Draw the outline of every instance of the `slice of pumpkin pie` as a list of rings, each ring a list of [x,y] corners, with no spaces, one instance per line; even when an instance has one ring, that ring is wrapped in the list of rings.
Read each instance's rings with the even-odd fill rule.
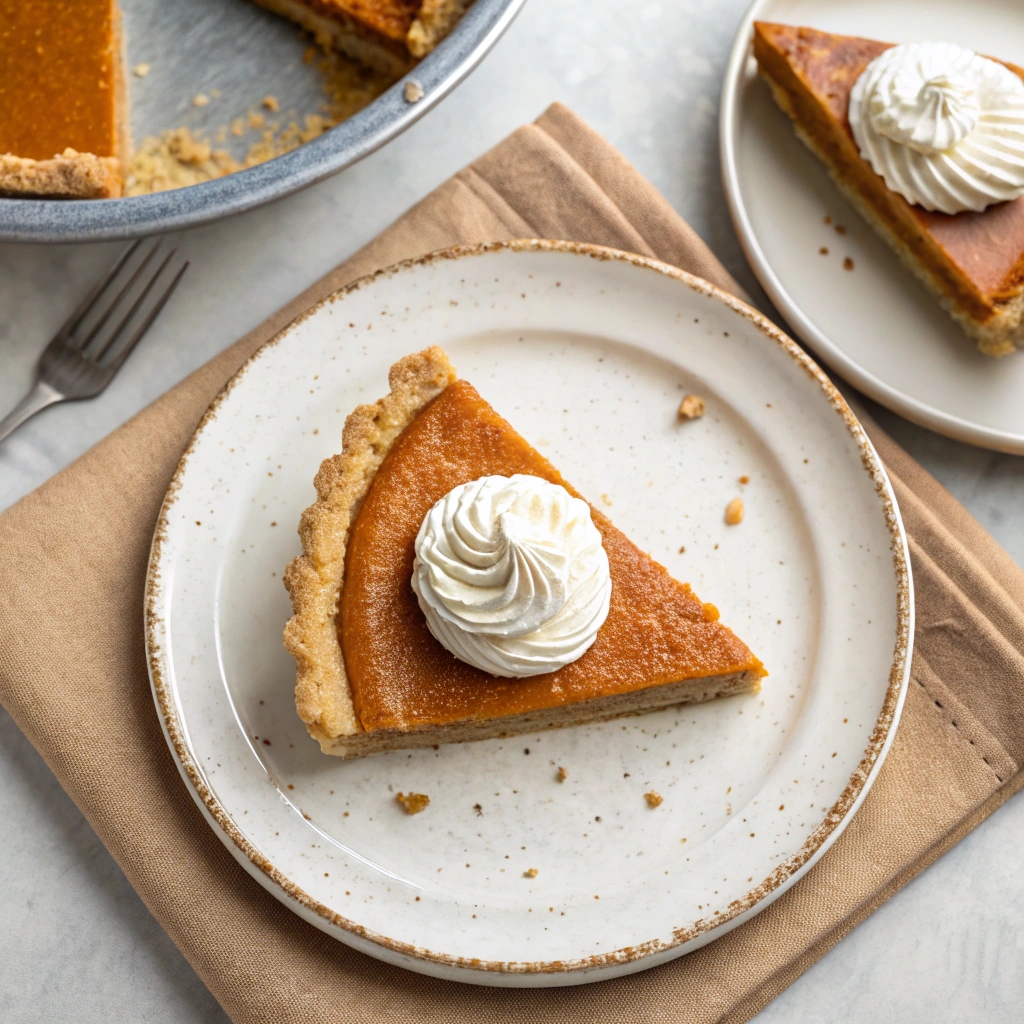
[[[283,638],[297,665],[296,710],[325,753],[351,758],[386,750],[474,740],[589,722],[758,689],[765,669],[750,650],[686,584],[678,582],[595,509],[454,370],[441,348],[434,347],[400,360],[390,370],[390,394],[372,405],[359,406],[345,421],[341,453],[324,461],[316,478],[317,500],[301,517],[302,554],[289,565],[285,580],[295,610]]]
[[[1024,69],[944,41],[897,44],[789,25],[755,22],[752,48],[759,70],[802,141],[823,161],[837,186],[897,254],[908,269],[928,287],[985,355],[1001,356],[1024,344]]]

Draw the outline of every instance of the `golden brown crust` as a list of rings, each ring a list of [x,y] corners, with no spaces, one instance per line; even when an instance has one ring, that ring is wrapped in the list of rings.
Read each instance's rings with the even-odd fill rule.
[[[88,153],[81,153],[69,148],[47,160],[35,160],[7,154],[0,155],[0,193],[15,196],[77,199],[114,198],[121,195],[120,161],[114,157],[101,157]]]
[[[372,404],[359,406],[344,422],[341,453],[323,461],[315,480],[317,499],[302,515],[299,530],[304,554],[291,561],[284,579],[295,611],[284,631],[285,646],[297,661],[296,710],[326,752],[333,739],[362,732],[354,710],[336,630],[337,607],[343,584],[345,556],[349,530],[376,472],[395,440],[416,415],[457,377],[444,351],[435,346],[397,361],[389,373],[390,394]]]
[[[409,52],[418,59],[424,57],[436,47],[449,33],[471,4],[473,0],[423,0],[422,5],[406,36],[406,42]]]

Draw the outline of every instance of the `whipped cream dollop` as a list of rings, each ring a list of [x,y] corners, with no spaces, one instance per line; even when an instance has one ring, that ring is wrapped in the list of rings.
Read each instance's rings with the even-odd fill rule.
[[[412,585],[432,635],[457,658],[495,676],[522,678],[554,671],[576,660],[591,646],[608,613],[611,588],[608,559],[588,505],[562,488],[535,476],[517,474],[510,477],[490,475],[456,487],[429,509],[416,538]]]
[[[1015,199],[1024,193],[1024,82],[1006,67],[950,42],[919,42],[891,47],[870,63],[852,87],[847,115],[860,152],[891,190],[927,210],[953,214],[968,210],[979,212],[994,203]]]

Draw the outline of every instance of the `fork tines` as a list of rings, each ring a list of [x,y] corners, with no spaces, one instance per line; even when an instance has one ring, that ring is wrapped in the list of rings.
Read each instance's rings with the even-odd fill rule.
[[[107,275],[97,283],[54,338],[54,343],[76,350],[86,359],[112,369],[119,367],[149,327],[171,295],[188,265],[188,261],[176,259],[176,247],[164,254],[162,238],[147,242],[137,241],[124,250]]]

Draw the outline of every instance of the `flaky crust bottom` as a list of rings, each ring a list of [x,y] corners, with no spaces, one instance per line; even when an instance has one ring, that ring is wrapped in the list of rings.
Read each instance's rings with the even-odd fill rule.
[[[0,154],[0,193],[12,196],[77,199],[114,198],[121,196],[122,188],[119,160],[115,157],[102,157],[68,148],[46,161],[19,157],[9,154]]]
[[[456,373],[443,350],[435,346],[397,361],[389,372],[390,393],[375,403],[357,407],[348,417],[343,428],[341,453],[324,460],[314,481],[318,499],[302,514],[299,531],[304,553],[289,564],[284,579],[295,612],[284,630],[284,645],[295,659],[297,668],[295,695],[297,712],[326,753],[338,737],[349,737],[363,732],[356,716],[337,633],[336,620],[344,576],[345,556],[349,531],[375,475],[393,443],[419,412],[456,379]]]
[[[761,687],[761,675],[755,670],[665,684],[627,693],[595,698],[568,705],[500,718],[469,720],[408,730],[379,730],[337,737],[327,743],[321,742],[321,749],[326,753],[348,759],[390,750],[422,748],[443,743],[454,743],[506,737],[633,716],[664,708],[704,702],[741,693],[757,693]]]

